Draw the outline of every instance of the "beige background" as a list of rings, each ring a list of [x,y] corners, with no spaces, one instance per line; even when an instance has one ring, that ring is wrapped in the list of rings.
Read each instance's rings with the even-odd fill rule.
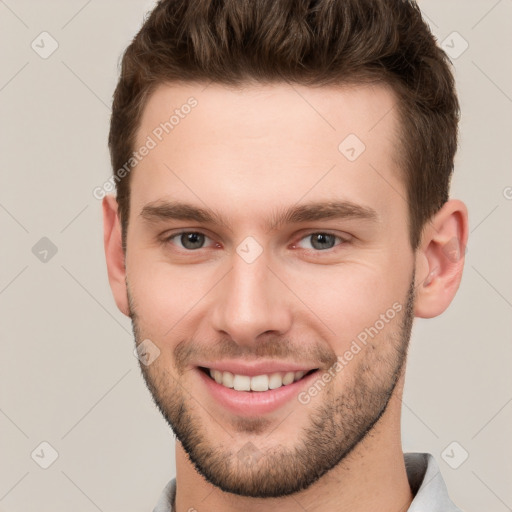
[[[130,511],[151,510],[164,485],[175,474],[173,434],[152,403],[132,353],[133,343],[129,321],[117,311],[107,283],[102,244],[100,205],[91,192],[110,175],[107,140],[111,96],[116,82],[118,59],[154,2],[141,0],[66,0],[56,1],[0,0],[0,36],[2,63],[0,70],[1,168],[0,201],[1,256],[0,275],[1,346],[0,369],[0,511]],[[460,291],[449,310],[440,318],[415,323],[403,409],[403,438],[405,451],[425,451],[435,454],[454,501],[466,511],[504,511],[512,508],[512,444],[511,437],[512,409],[510,317],[512,305],[510,216],[512,207],[512,59],[512,1],[427,0],[420,4],[439,42],[445,40],[454,54],[470,46],[454,60],[462,109],[461,140],[452,192],[469,206],[471,236],[467,251],[466,268]],[[31,48],[32,40],[39,44],[38,52],[51,50],[51,40],[39,34],[46,30],[58,44],[57,50],[45,60]],[[51,449],[39,444],[45,440],[58,452],[58,458],[46,471],[37,464],[50,461]],[[39,239],[46,236],[58,250],[40,262],[45,245]],[[461,462],[465,449],[470,457],[456,469],[449,467]]]

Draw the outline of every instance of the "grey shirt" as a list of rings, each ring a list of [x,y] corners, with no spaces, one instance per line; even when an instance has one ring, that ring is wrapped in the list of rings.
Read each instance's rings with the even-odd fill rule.
[[[407,512],[462,512],[452,502],[448,496],[447,489],[437,464],[432,455],[420,453],[406,453],[404,456],[408,479],[412,491],[415,496]],[[165,487],[153,512],[175,512],[176,479],[174,477]]]

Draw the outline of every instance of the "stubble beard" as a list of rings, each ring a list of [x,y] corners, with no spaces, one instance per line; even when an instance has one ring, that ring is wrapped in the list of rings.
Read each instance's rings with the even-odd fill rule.
[[[230,426],[236,432],[231,441],[226,444],[214,444],[208,434],[208,423],[214,421],[204,410],[201,418],[196,411],[202,408],[181,382],[166,369],[155,364],[147,366],[139,362],[143,377],[155,404],[166,420],[196,469],[205,479],[223,491],[254,498],[275,498],[289,495],[309,487],[330,470],[345,460],[372,430],[385,411],[404,369],[414,315],[414,271],[401,315],[398,319],[399,326],[384,336],[382,332],[373,343],[368,343],[354,359],[353,363],[358,365],[351,378],[345,381],[343,393],[336,396],[333,385],[327,386],[315,400],[308,417],[308,426],[298,433],[293,448],[277,445],[263,452],[259,450],[256,442],[248,442],[236,450],[232,448],[243,436],[265,434],[272,423],[268,418],[235,417]],[[130,309],[135,340],[137,345],[145,339],[135,310],[133,300],[129,293]],[[225,424],[225,414],[219,411],[220,423]],[[293,413],[285,421],[293,421]],[[297,408],[305,407],[297,402]]]

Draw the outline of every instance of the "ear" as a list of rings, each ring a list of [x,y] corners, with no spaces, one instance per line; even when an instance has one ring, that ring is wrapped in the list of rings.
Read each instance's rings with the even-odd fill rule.
[[[468,236],[468,217],[466,205],[458,200],[449,200],[443,206],[425,226],[416,255],[417,280],[416,284],[415,316],[423,318],[431,318],[439,315],[446,310],[457,292],[462,276],[466,248]]]
[[[124,252],[122,246],[121,228],[118,213],[118,204],[115,197],[107,195],[103,199],[102,207],[103,211],[104,243],[108,275],[110,286],[116,303],[120,311],[127,316],[129,316],[129,309],[126,285],[126,273]]]

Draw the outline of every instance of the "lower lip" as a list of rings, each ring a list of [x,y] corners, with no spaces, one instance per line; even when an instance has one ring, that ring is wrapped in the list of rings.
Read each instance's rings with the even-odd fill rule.
[[[210,393],[217,402],[233,413],[246,416],[258,416],[272,412],[291,400],[297,397],[301,390],[308,385],[317,376],[318,370],[297,381],[279,388],[263,392],[251,391],[237,391],[219,384],[198,368],[195,368]]]

